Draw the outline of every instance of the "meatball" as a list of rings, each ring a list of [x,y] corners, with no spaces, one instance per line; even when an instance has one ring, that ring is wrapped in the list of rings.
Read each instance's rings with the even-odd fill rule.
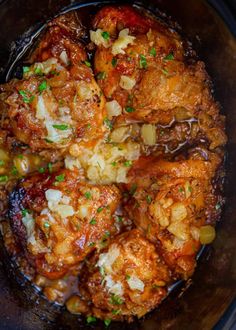
[[[93,72],[82,43],[78,41],[74,41],[74,32],[70,32],[61,25],[61,18],[54,21],[50,24],[37,49],[32,57],[35,63],[28,67],[24,67],[24,74],[22,80],[14,80],[9,83],[11,91],[6,100],[11,129],[18,140],[30,146],[33,152],[44,149],[68,149],[75,142],[85,146],[90,146],[96,143],[97,139],[102,138],[107,128],[103,124],[104,118],[106,117],[104,108],[105,100],[100,89],[94,79]]]
[[[211,237],[209,243],[214,239],[215,234],[214,225],[220,214],[217,206],[221,200],[217,193],[216,188],[212,183],[212,179],[215,174],[214,164],[212,163],[200,160],[188,160],[176,162],[172,162],[152,159],[152,161],[139,160],[131,171],[129,189],[132,193],[131,199],[127,202],[126,209],[130,217],[139,229],[143,231],[148,239],[157,245],[165,261],[174,273],[174,277],[186,279],[192,275],[196,264],[195,259],[202,243],[206,243],[205,238],[205,231],[210,232]]]
[[[91,311],[92,314],[99,318],[105,318],[119,320],[125,319],[132,320],[134,316],[141,317],[156,306],[163,300],[167,293],[166,286],[170,280],[168,267],[164,263],[152,243],[148,242],[139,230],[134,229],[116,237],[105,251],[93,257],[89,270],[89,276],[86,271],[86,283],[82,290],[87,291],[88,299],[92,301],[93,305]]]
[[[223,117],[219,116],[219,107],[215,102],[211,94],[211,85],[203,62],[197,61],[193,58],[193,53],[186,45],[177,33],[163,24],[151,18],[143,16],[132,8],[122,7],[115,8],[107,7],[99,12],[95,18],[93,27],[96,31],[90,31],[92,40],[97,46],[94,63],[99,85],[107,98],[117,102],[123,110],[123,114],[117,118],[117,124],[122,125],[126,122],[136,121],[165,126],[169,126],[175,121],[179,122],[186,121],[197,121],[199,132],[197,137],[193,135],[190,139],[185,140],[200,140],[204,137],[208,140],[212,149],[225,144],[226,140],[224,129]],[[157,127],[158,143],[163,143],[160,131]],[[123,17],[125,11],[129,11],[129,16]],[[179,129],[174,126],[172,130]],[[189,59],[186,54],[191,54]]]
[[[115,222],[113,215],[120,202],[120,194],[118,189],[114,186],[92,185],[79,181],[77,172],[73,172],[66,170],[62,170],[52,174],[33,175],[22,181],[18,185],[10,195],[9,202],[9,215],[12,228],[16,238],[21,246],[29,261],[35,265],[37,272],[49,278],[58,278],[65,274],[69,268],[79,263],[92,251],[97,247],[103,246],[116,231]]]

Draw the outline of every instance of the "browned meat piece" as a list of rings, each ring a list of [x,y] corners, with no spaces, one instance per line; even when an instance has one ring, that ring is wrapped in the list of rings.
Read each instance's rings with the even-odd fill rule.
[[[101,186],[91,185],[78,181],[78,172],[72,172],[64,170],[50,175],[46,174],[32,176],[22,181],[10,195],[9,208],[9,215],[13,230],[16,237],[24,250],[30,261],[35,263],[38,272],[49,278],[60,278],[72,266],[77,264],[83,260],[85,256],[101,244],[115,232],[114,219],[112,216],[119,204],[120,200],[120,194],[118,189],[114,186]]]
[[[10,125],[14,133],[18,140],[30,146],[32,150],[67,148],[74,142],[89,146],[97,141],[97,139],[103,137],[105,130],[103,123],[105,116],[104,107],[105,99],[95,81],[83,45],[74,39],[74,31],[66,30],[61,24],[62,18],[54,20],[48,27],[46,32],[33,56],[34,64],[24,69],[25,73],[23,79],[10,82],[8,90],[9,95],[6,101],[8,105],[8,114],[10,121]]]
[[[163,160],[157,160],[153,159],[140,159],[131,171],[129,188],[132,193],[132,197],[127,204],[126,209],[130,216],[138,228],[142,229],[148,239],[157,245],[165,261],[174,272],[176,277],[180,277],[186,279],[193,274],[195,266],[195,257],[200,248],[201,244],[209,243],[214,239],[215,235],[214,225],[220,214],[220,204],[222,200],[218,194],[212,182],[216,170],[219,165],[219,160],[217,159],[213,162],[194,159],[176,162],[170,162]]]
[[[198,125],[198,132],[191,132],[191,136],[179,138],[178,133],[170,133],[173,138],[178,138],[179,142],[200,140],[204,138],[209,142],[211,150],[226,143],[223,117],[219,116],[219,108],[211,94],[211,85],[203,62],[186,58],[187,49],[177,33],[164,25],[139,13],[132,8],[122,7],[114,8],[108,7],[99,11],[94,20],[94,31],[90,31],[92,40],[97,46],[95,57],[95,71],[99,85],[107,98],[111,101],[116,101],[122,109],[122,113],[116,120],[117,126],[135,121],[166,126],[171,125],[175,122],[196,121]],[[164,144],[161,129],[157,127],[157,139],[156,144]],[[129,11],[129,15],[124,17],[125,11]],[[172,130],[176,129],[175,125]]]
[[[91,300],[93,304],[90,313],[95,316],[103,319],[128,320],[132,320],[134,316],[141,317],[160,303],[167,293],[166,286],[170,279],[168,269],[161,259],[152,243],[148,242],[139,230],[135,229],[116,237],[105,251],[93,257],[89,270],[89,275],[86,273],[84,280],[85,284],[82,283],[83,290],[87,292],[87,299]]]

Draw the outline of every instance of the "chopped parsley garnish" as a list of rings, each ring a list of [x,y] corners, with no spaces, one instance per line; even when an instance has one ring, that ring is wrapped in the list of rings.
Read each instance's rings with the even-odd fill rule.
[[[49,173],[52,173],[52,164],[50,163],[48,163],[48,169]]]
[[[129,192],[132,197],[135,193],[137,189],[137,185],[136,184],[132,184],[132,185]]]
[[[14,165],[11,170],[12,175],[18,175],[18,171],[16,167]]]
[[[61,73],[55,70],[53,70],[51,71],[50,72],[51,75],[59,76],[60,74]]]
[[[53,143],[53,141],[49,140],[51,139],[45,138],[44,140],[48,143]]]
[[[117,165],[117,161],[116,163],[115,161],[110,164],[115,167]]]
[[[45,79],[38,87],[38,89],[40,93],[45,90],[47,89],[47,83]]]
[[[113,67],[115,68],[117,64],[117,59],[113,57],[111,62]]]
[[[85,196],[86,199],[91,199],[92,198],[92,194],[89,192],[85,192],[84,196]]]
[[[3,160],[0,160],[0,166],[3,166],[5,163]]]
[[[87,245],[90,247],[91,247],[95,246],[95,242],[91,242]]]
[[[21,212],[22,216],[25,217],[26,217],[26,215],[30,212],[26,209],[22,209]]]
[[[151,196],[147,195],[146,198],[147,203],[150,204],[151,204],[152,200]]]
[[[45,228],[49,228],[50,227],[50,223],[46,222],[45,221],[44,226]]]
[[[156,55],[157,53],[155,48],[152,48],[150,51],[150,55],[153,55],[151,56],[156,57]]]
[[[119,223],[123,221],[123,218],[120,216],[116,216],[116,219]]]
[[[147,67],[147,61],[145,56],[141,54],[140,53],[140,58],[139,62],[140,68],[142,68],[146,69]]]
[[[219,203],[218,202],[215,206],[215,209],[218,210],[221,208],[221,204]]]
[[[23,68],[23,72],[24,74],[30,71],[30,68],[28,66],[24,66]]]
[[[184,191],[183,187],[179,187],[178,191],[179,189],[179,192],[183,192]]]
[[[112,314],[115,315],[116,315],[120,314],[121,310],[112,310]]]
[[[97,210],[98,213],[102,212],[103,208],[104,207],[99,207]]]
[[[126,276],[126,280],[128,280],[132,277],[131,276],[127,274]]]
[[[97,223],[95,218],[92,218],[90,222],[89,222],[91,225],[95,225]]]
[[[102,277],[106,276],[105,275],[105,271],[103,267],[99,267],[99,271]]]
[[[39,173],[44,173],[45,172],[45,168],[43,167],[42,167],[38,169]]]
[[[120,305],[123,304],[123,300],[118,295],[114,295],[114,293],[111,297],[111,303],[116,305]]]
[[[130,159],[129,161],[125,161],[124,164],[125,167],[129,167],[132,166],[132,162]]]
[[[96,76],[96,77],[98,80],[102,80],[106,78],[106,73],[104,72],[99,72]]]
[[[109,127],[110,131],[113,127],[112,122],[107,118],[105,118],[104,121],[105,127],[106,125],[108,129]]]
[[[89,61],[85,60],[84,63],[87,67],[91,67],[91,63]]]
[[[20,155],[17,155],[18,160],[19,159],[23,159],[23,155],[22,154],[18,154]]]
[[[65,179],[65,174],[62,174],[55,177],[55,178],[57,182],[63,182]]]
[[[62,130],[63,131],[68,129],[68,125],[64,124],[56,124],[52,125],[53,127],[54,128],[59,129],[57,130]]]
[[[0,175],[0,182],[7,182],[8,180],[8,176],[6,175]]]
[[[34,72],[36,73],[34,74],[38,74],[36,75],[42,76],[43,74],[42,70],[40,69],[42,68],[36,67]]]
[[[105,326],[108,327],[110,325],[111,321],[110,319],[105,319],[104,322]]]
[[[132,107],[129,106],[125,108],[125,111],[129,113],[131,113],[135,111],[136,110]]]
[[[110,35],[109,32],[105,31],[104,30],[101,34],[102,36],[105,40],[109,40],[110,39]]]
[[[190,186],[188,186],[188,191],[191,192],[192,192],[192,187]]]
[[[169,53],[168,55],[164,57],[165,62],[166,61],[170,61],[174,60],[174,56],[173,53]]]
[[[167,69],[163,68],[165,69],[162,69],[162,73],[166,75],[168,75],[168,73],[169,73]]]
[[[87,323],[90,324],[91,323],[95,323],[97,319],[95,318],[97,317],[92,316],[88,316],[87,319]]]
[[[22,97],[23,98],[23,102],[26,103],[32,103],[33,99],[34,101],[35,96],[32,95],[31,92],[22,90],[20,90],[19,93]]]

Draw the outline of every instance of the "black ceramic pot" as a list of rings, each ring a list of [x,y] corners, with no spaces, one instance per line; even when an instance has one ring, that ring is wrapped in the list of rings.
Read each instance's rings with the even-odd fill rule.
[[[230,0],[224,2],[219,0],[156,0],[150,1],[143,0],[135,2],[154,11],[162,11],[169,15],[182,26],[184,35],[192,42],[200,57],[205,63],[214,83],[216,99],[220,101],[224,112],[227,116],[227,133],[229,138],[226,163],[227,175],[225,191],[227,199],[221,222],[218,226],[217,237],[212,246],[206,249],[200,259],[195,273],[187,289],[180,288],[171,294],[157,310],[151,313],[143,319],[132,324],[111,324],[109,329],[132,329],[153,330],[162,329],[187,330],[232,329],[236,327],[235,318],[236,307],[233,302],[236,290],[235,244],[236,224],[236,36],[236,20],[234,14],[236,6],[236,1]],[[50,304],[36,293],[31,286],[10,264],[1,242],[0,245],[0,330],[84,329],[88,327],[83,321],[54,305]],[[28,43],[33,31],[37,31],[46,21],[69,6],[88,5],[89,1],[57,0],[0,0],[0,82],[4,82],[10,65],[14,60],[16,54],[23,51],[25,43],[15,42],[24,36],[23,41]],[[103,323],[95,325],[94,329],[104,329]],[[112,1],[102,1],[99,3],[108,3]],[[90,6],[92,12],[95,6]]]

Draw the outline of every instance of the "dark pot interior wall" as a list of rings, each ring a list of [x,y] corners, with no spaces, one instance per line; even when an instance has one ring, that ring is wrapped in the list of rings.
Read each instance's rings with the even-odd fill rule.
[[[196,329],[206,330],[211,329],[218,321],[235,296],[235,283],[236,273],[235,260],[236,198],[236,173],[235,169],[236,159],[235,145],[236,141],[236,41],[222,20],[211,7],[203,1],[189,0],[158,0],[154,1],[143,1],[143,5],[163,10],[181,25],[185,34],[193,43],[200,56],[206,63],[207,69],[213,80],[214,84],[216,97],[220,102],[227,117],[227,130],[229,138],[227,162],[227,173],[226,192],[227,200],[222,220],[218,227],[218,235],[212,247],[208,248],[201,259],[188,291],[175,293],[164,302],[160,308],[149,315],[146,319],[131,325],[111,325],[109,329],[140,329],[144,330],[169,329],[181,330]],[[0,330],[63,329],[85,328],[82,323],[78,323],[77,318],[66,312],[62,313],[38,296],[28,284],[22,286],[17,271],[12,270],[1,246],[0,281],[1,306],[0,311]],[[32,26],[36,26],[40,22],[45,22],[48,18],[73,1],[30,0],[0,1],[0,75],[3,82],[4,71],[9,57],[9,50],[12,46],[12,42]],[[101,328],[98,324],[97,329]]]

